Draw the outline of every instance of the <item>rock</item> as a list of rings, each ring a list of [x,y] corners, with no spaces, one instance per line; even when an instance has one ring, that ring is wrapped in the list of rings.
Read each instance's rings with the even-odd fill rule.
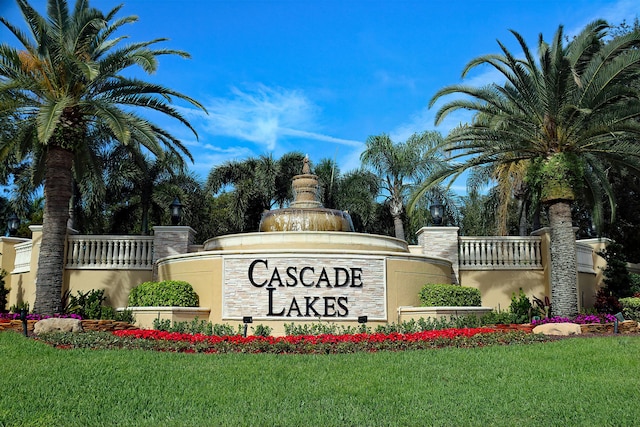
[[[34,327],[34,333],[37,335],[42,333],[53,332],[82,332],[83,330],[81,321],[77,319],[67,318],[47,318],[49,319],[44,319],[37,322]]]
[[[537,334],[552,335],[564,336],[581,334],[581,329],[580,325],[572,323],[549,323],[547,324],[539,325],[533,328],[533,333]]]
[[[640,323],[632,320],[625,320],[627,321],[620,322],[618,326],[619,333],[635,333],[640,332]]]

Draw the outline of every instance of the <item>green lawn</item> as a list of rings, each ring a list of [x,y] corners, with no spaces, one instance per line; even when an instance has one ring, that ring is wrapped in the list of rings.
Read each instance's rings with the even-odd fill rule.
[[[377,426],[432,426],[496,425],[513,426],[640,426],[640,336],[624,336],[568,339],[540,344],[490,347],[475,349],[446,349],[393,353],[387,352],[338,355],[201,354],[181,354],[126,350],[59,350],[9,331],[0,334],[0,376],[3,387],[0,396],[0,426],[104,426],[123,425],[160,426],[249,426]]]

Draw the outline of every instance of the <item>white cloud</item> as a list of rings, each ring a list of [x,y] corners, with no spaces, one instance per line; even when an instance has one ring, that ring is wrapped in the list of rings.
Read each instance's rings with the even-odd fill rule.
[[[626,20],[627,24],[632,24],[634,19],[639,16],[639,12],[637,0],[620,0],[618,1],[609,3],[599,8],[594,10],[593,14],[584,22],[581,23],[573,28],[567,30],[567,34],[570,36],[576,35],[583,29],[585,25],[597,19],[604,19],[611,25],[618,25],[624,20]]]
[[[416,79],[405,75],[392,74],[384,70],[379,71],[375,72],[375,76],[378,81],[382,86],[389,87],[404,87],[408,88],[412,90],[416,88]]]
[[[208,116],[194,109],[184,113],[198,121],[206,134],[228,137],[253,143],[268,151],[273,151],[281,138],[292,137],[355,146],[360,145],[360,142],[335,137],[314,131],[317,127],[314,121],[319,109],[301,91],[278,88],[270,88],[264,85],[258,85],[250,90],[242,90],[238,88],[231,88],[231,98],[214,98],[207,103]]]

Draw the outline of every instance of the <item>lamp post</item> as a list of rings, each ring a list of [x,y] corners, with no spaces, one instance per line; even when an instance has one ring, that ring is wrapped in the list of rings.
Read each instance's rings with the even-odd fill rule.
[[[18,230],[20,224],[20,220],[14,211],[9,217],[7,221],[7,232],[8,236],[15,236]]]
[[[437,201],[435,203],[431,204],[429,208],[431,216],[432,216],[432,222],[434,226],[441,226],[443,221],[444,211],[444,206],[441,202]]]
[[[182,209],[183,205],[180,202],[179,198],[175,196],[175,198],[169,207],[170,209],[171,219],[172,225],[177,226],[180,222],[182,213]]]

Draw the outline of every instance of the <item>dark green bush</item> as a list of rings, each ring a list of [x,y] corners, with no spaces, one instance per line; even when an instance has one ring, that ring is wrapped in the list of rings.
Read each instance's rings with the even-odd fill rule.
[[[64,310],[68,314],[76,314],[80,316],[84,319],[101,319],[102,309],[102,305],[106,298],[103,289],[94,289],[86,292],[77,291],[75,295],[68,294],[68,301]]]
[[[631,291],[632,295],[636,296],[637,293],[639,297],[640,295],[640,274],[634,273],[630,273],[631,285]]]
[[[65,300],[64,313],[71,314],[76,314],[80,316],[84,319],[99,319],[121,321],[130,323],[134,323],[135,320],[130,310],[118,311],[114,308],[103,303],[107,300],[103,289],[97,290],[93,289],[86,292],[77,291],[76,295],[72,295],[69,291],[65,293],[64,302]]]
[[[173,281],[167,280],[159,282],[145,282],[133,288],[129,295],[128,304],[132,307],[167,306],[190,307],[195,307],[199,306],[199,299],[197,295],[190,284],[184,281]]]
[[[505,311],[499,312],[494,311],[485,314],[481,317],[480,321],[482,326],[486,325],[507,324],[516,323],[514,314],[510,312]]]
[[[169,319],[154,319],[153,324],[153,329],[170,332],[174,332],[196,334],[201,334],[209,336],[224,336],[241,335],[241,326],[240,324],[237,330],[227,324],[212,324],[210,321],[200,320],[196,317],[190,322],[185,321],[179,322],[173,322]]]
[[[272,332],[272,328],[268,326],[260,324],[259,324],[254,327],[250,327],[253,333],[253,335],[258,336],[266,337],[270,336],[271,332]]]
[[[627,298],[621,298],[619,301],[622,307],[622,312],[625,319],[629,320],[640,321],[640,298],[636,297],[631,297]]]
[[[481,295],[479,289],[448,284],[426,284],[420,291],[419,296],[422,306],[481,306]]]
[[[514,294],[513,292],[511,300],[510,310],[513,315],[514,323],[526,323],[530,322],[530,316],[532,312],[533,307],[529,299],[523,291],[521,287],[519,290],[519,295]]]
[[[603,270],[604,280],[604,287],[609,291],[611,295],[619,299],[620,298],[632,296],[632,279],[627,268],[627,260],[623,250],[623,245],[613,242],[608,244],[604,251],[597,252],[598,255],[604,258],[607,264]]]

